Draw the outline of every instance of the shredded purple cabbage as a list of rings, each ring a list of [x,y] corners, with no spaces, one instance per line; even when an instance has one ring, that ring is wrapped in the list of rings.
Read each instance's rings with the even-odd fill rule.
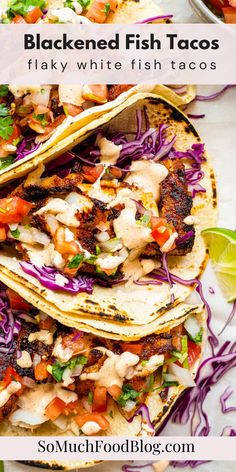
[[[193,119],[201,119],[205,118],[206,115],[204,114],[195,114],[187,113],[188,118]]]
[[[148,427],[152,430],[153,434],[155,433],[155,429],[153,425],[152,424],[150,417],[149,410],[146,404],[141,404],[135,412],[132,418],[128,419],[128,422],[131,423],[134,419],[136,416],[140,415],[142,416],[142,420],[146,423]]]
[[[157,20],[165,19],[169,19],[173,18],[173,15],[172,14],[168,14],[166,15],[161,15],[152,17],[142,20],[141,20],[137,22],[134,23],[136,24],[147,24]]]
[[[224,86],[222,89],[210,95],[206,96],[200,95],[196,95],[195,99],[192,101],[208,101],[213,100],[217,98],[222,95],[223,93],[229,89],[236,87],[236,84],[231,84]]]
[[[225,324],[222,329],[218,334],[219,335],[221,335],[233,319],[236,312],[236,299],[233,303],[232,309]]]
[[[139,472],[139,470],[144,468],[149,467],[151,466],[150,462],[149,464],[136,465],[124,464],[121,469],[122,471],[123,472]]]
[[[35,278],[45,287],[51,290],[56,291],[62,291],[74,294],[77,294],[82,292],[86,292],[92,295],[94,282],[94,278],[85,275],[81,275],[76,278],[68,278],[63,275],[67,280],[67,283],[63,286],[59,285],[56,281],[56,275],[60,273],[54,268],[45,266],[41,268],[37,267],[32,264],[28,262],[22,262],[21,265],[23,271],[29,275]]]
[[[231,397],[234,392],[232,388],[229,385],[224,391],[220,397],[221,410],[224,414],[229,412],[236,411],[236,406],[227,407],[226,405],[226,401]]]
[[[6,295],[5,288],[2,284],[1,286],[0,297],[0,353],[3,354],[13,353],[13,343],[14,337],[18,335],[20,331],[21,327],[21,323],[18,317],[14,316],[13,312],[10,307],[8,299]]]
[[[213,288],[213,287],[210,286],[209,289],[209,293],[211,294],[215,294],[215,292]]]
[[[40,147],[40,143],[35,144],[35,137],[37,136],[32,136],[28,138],[24,138],[18,146],[17,148],[16,155],[14,162],[16,162],[22,159],[35,151]]]

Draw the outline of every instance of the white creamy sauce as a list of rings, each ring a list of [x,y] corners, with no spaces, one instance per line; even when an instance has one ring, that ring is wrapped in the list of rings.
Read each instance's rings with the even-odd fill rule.
[[[168,170],[164,165],[148,160],[139,160],[133,162],[131,166],[130,173],[126,178],[125,181],[138,187],[148,193],[151,192],[155,200],[159,200],[160,196],[160,183],[166,178],[168,174]]]
[[[199,223],[199,219],[197,217],[190,215],[188,216],[183,220],[185,224],[189,225],[193,225]]]
[[[160,247],[160,251],[163,253],[168,252],[171,250],[172,246],[177,238],[178,238],[178,234],[179,233],[175,232],[171,235],[170,235],[169,239]]]
[[[76,212],[82,213],[91,210],[93,206],[93,202],[86,197],[75,192],[71,192],[64,200],[60,198],[53,198],[49,199],[48,203],[35,213],[40,215],[45,213],[49,213],[55,215],[56,219],[67,226],[78,227],[80,224],[76,216]]]
[[[55,18],[61,23],[71,23],[76,24],[91,23],[89,19],[83,16],[79,16],[75,11],[70,8],[66,7],[63,8],[51,9],[50,9],[47,16],[50,18]]]
[[[28,368],[32,367],[32,360],[30,355],[27,351],[23,350],[25,351],[21,351],[21,357],[16,361],[19,367],[20,366],[22,368]]]
[[[84,100],[82,94],[82,85],[67,85],[61,84],[58,91],[60,104],[67,103],[72,104],[78,106],[82,106],[82,104]]]
[[[151,356],[147,363],[144,364],[146,365],[142,365],[142,363],[139,363],[135,368],[131,378],[137,375],[141,377],[145,377],[149,375],[157,370],[159,366],[163,365],[164,361],[164,355],[156,355],[158,354]]]
[[[102,269],[108,270],[110,269],[114,269],[124,262],[125,258],[121,256],[106,254],[102,258],[103,254],[101,254],[97,259],[96,264]]]
[[[56,274],[55,277],[55,281],[59,286],[63,287],[68,283],[68,279],[61,274]]]
[[[124,352],[120,355],[116,355],[111,351],[102,347],[95,348],[101,351],[108,356],[104,363],[99,372],[93,373],[86,373],[81,375],[79,379],[84,380],[94,380],[97,386],[102,386],[108,388],[113,385],[117,385],[121,388],[126,377],[133,372],[133,367],[138,364],[139,360],[139,356],[136,355],[129,352]]]
[[[109,165],[114,165],[117,161],[119,157],[121,149],[122,149],[122,145],[117,145],[113,143],[113,142],[102,136],[98,136],[96,143],[98,146],[100,150],[100,161],[102,164]]]
[[[12,381],[4,390],[0,391],[0,408],[4,406],[10,398],[11,396],[21,389],[21,384],[20,382]]]
[[[30,334],[28,338],[28,340],[29,342],[40,341],[47,345],[49,345],[53,344],[53,335],[50,331],[46,330],[41,330]]]
[[[123,203],[125,207],[121,212],[118,218],[115,219],[113,224],[116,237],[121,238],[125,246],[129,249],[143,247],[149,242],[153,241],[151,234],[151,229],[138,224],[135,218],[137,209],[135,202],[128,198],[124,198]]]
[[[101,430],[101,428],[98,424],[97,422],[93,421],[87,421],[81,428],[82,432],[86,435],[88,436],[93,435],[97,433]]]

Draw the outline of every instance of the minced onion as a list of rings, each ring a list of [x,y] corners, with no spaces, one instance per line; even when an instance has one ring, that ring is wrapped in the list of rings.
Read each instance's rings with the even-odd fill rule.
[[[189,370],[179,366],[176,364],[173,363],[169,365],[169,371],[175,378],[178,382],[180,384],[184,386],[191,387],[195,386],[196,385],[193,379]]]
[[[190,316],[185,320],[184,325],[185,329],[193,340],[196,338],[200,331],[200,326],[195,316]]]

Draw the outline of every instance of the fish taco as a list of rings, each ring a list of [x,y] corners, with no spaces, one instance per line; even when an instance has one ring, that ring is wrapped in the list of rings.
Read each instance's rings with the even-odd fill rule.
[[[30,169],[34,164],[35,158],[62,139],[85,126],[93,120],[123,102],[131,95],[140,90],[153,92],[164,96],[178,106],[183,106],[195,97],[195,86],[150,86],[146,85],[136,86],[130,84],[116,85],[87,84],[65,85],[10,85],[0,85],[0,185]],[[74,23],[105,23],[170,22],[172,15],[163,15],[158,6],[152,1],[118,1],[96,0],[92,1],[40,0],[28,0],[24,2],[17,0],[3,0],[0,10],[0,23]]]
[[[4,197],[0,199],[1,248],[0,257],[0,279],[40,309],[47,312],[60,321],[65,320],[68,325],[75,323],[78,329],[109,337],[126,340],[140,338],[140,328],[145,336],[158,330],[163,313],[171,320],[170,310],[186,299],[197,283],[206,263],[206,250],[200,231],[210,225],[214,225],[216,209],[216,195],[214,175],[208,156],[198,134],[189,120],[181,111],[162,98],[152,94],[136,94],[119,107],[88,126],[85,132],[79,132],[61,142],[53,149],[53,155],[49,152],[42,155],[39,166],[17,185],[1,190]]]
[[[66,326],[27,302],[14,291],[1,284],[0,291],[1,312],[0,331],[1,335],[0,342],[0,435],[38,435],[42,436],[75,435],[107,435],[111,436],[124,435],[134,436],[153,435],[172,407],[177,398],[185,388],[194,386],[194,378],[203,350],[205,335],[205,317],[202,306],[192,306],[185,304],[174,309],[178,312],[172,325],[164,320],[159,331],[133,342],[104,338]]]

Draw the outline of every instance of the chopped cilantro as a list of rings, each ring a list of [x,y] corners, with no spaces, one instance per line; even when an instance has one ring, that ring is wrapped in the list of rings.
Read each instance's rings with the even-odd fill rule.
[[[172,386],[177,386],[180,384],[176,381],[166,381],[162,384],[162,388],[164,388]]]
[[[138,391],[134,390],[131,386],[127,384],[122,387],[122,393],[118,399],[119,400],[117,400],[121,407],[125,407],[127,401],[136,401],[136,400],[140,394]]]
[[[144,368],[148,363],[148,360],[143,360],[141,363],[141,364]]]
[[[106,3],[104,8],[104,12],[106,15],[107,16],[109,14],[110,10],[111,6],[110,8],[110,3],[108,3],[110,2]]]
[[[38,121],[39,121],[42,126],[42,127],[46,127],[48,124],[48,120],[47,122],[46,115],[44,114],[37,114],[33,113],[33,118]]]
[[[1,158],[0,156],[0,170],[2,170],[6,168],[13,163],[14,159],[14,156],[9,155],[9,156],[5,157],[7,158]]]
[[[8,95],[8,85],[0,85],[0,97],[4,97]]]
[[[4,139],[4,140],[8,140],[11,135],[12,135],[13,131],[13,120],[10,115],[3,118],[2,116],[0,119],[0,137]]]
[[[154,384],[155,378],[154,380],[154,376],[152,373],[147,379],[147,384],[143,391],[146,393],[148,392],[152,392],[153,390]]]
[[[42,11],[44,9],[46,4],[45,0],[10,0],[9,4],[9,8],[12,13],[24,16],[31,10],[35,8],[35,7],[39,7]]]
[[[100,246],[97,244],[96,247],[96,255],[99,255],[101,252]]]
[[[8,106],[5,105],[7,104],[1,103],[0,106],[0,117],[5,117],[9,115],[10,110]]]
[[[62,382],[64,370],[67,368],[71,369],[69,370],[74,370],[77,365],[85,365],[87,362],[87,357],[83,356],[77,356],[68,361],[69,362],[63,363],[57,361],[53,364],[51,370],[51,374],[57,381],[58,382]]]
[[[10,230],[11,233],[14,238],[18,239],[20,235],[20,232],[18,228],[15,230]]]
[[[91,255],[90,258],[86,259],[86,263],[93,265],[94,265],[96,264],[97,256],[93,255]]]
[[[141,216],[142,217],[137,220],[137,224],[139,224],[146,227],[149,226],[151,218],[150,215],[146,214],[145,214]]]
[[[91,405],[93,402],[93,392],[91,391],[89,391],[88,396],[88,403]]]
[[[75,5],[74,6],[76,0],[66,0],[64,4],[64,6],[72,9],[75,11],[76,10]],[[90,1],[91,0],[77,0],[78,4],[84,9],[89,5]]]
[[[78,268],[80,264],[84,259],[84,254],[78,254],[76,255],[71,259],[67,265],[68,268],[70,269],[74,269]]]

